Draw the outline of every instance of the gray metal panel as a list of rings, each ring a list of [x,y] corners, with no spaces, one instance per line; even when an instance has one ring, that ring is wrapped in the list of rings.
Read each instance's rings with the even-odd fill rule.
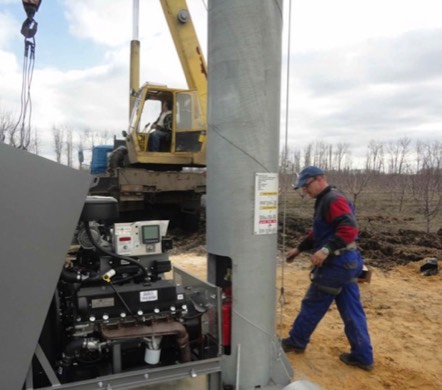
[[[69,168],[4,144],[0,144],[0,216],[2,224],[0,238],[1,258],[0,289],[0,307],[2,315],[0,326],[2,361],[0,368],[0,389],[20,390],[23,385],[56,285],[62,266],[88,191],[91,178],[89,174]]]

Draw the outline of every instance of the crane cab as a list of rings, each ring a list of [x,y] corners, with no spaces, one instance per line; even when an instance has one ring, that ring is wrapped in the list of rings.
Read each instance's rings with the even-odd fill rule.
[[[129,126],[129,130],[126,134],[126,142],[129,164],[163,164],[179,166],[200,166],[205,165],[205,144],[207,128],[205,116],[201,108],[199,95],[197,91],[176,89],[170,89],[165,86],[145,83],[136,95],[135,103],[131,115]],[[165,131],[161,141],[159,150],[151,150],[149,139],[156,130],[153,125],[159,118],[164,102],[171,102],[171,114],[168,119]]]

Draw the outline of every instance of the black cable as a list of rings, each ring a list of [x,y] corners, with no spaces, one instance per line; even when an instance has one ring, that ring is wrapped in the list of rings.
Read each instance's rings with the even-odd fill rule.
[[[22,75],[21,106],[18,120],[11,133],[11,138],[15,133],[18,127],[20,131],[19,143],[18,147],[22,149],[26,149],[30,141],[31,122],[32,112],[31,87],[35,62],[35,37],[30,38],[25,38],[24,43],[25,44],[24,53]],[[15,140],[11,140],[15,146]],[[26,116],[29,111],[29,117]]]
[[[28,146],[30,142],[31,132],[32,104],[31,93],[31,87],[35,62],[35,40],[33,37],[30,46],[30,60],[27,71],[27,86],[26,93],[25,112],[25,116],[23,119],[23,130],[21,138],[21,143],[20,148],[24,149]],[[26,114],[28,111],[29,115],[26,124]]]
[[[135,317],[132,311],[120,294],[117,290],[114,285],[110,280],[109,282],[108,282],[114,291],[116,295],[117,295],[121,302],[125,307],[129,314],[135,319]]]
[[[24,84],[26,79],[25,75],[25,71],[27,67],[28,50],[28,46],[25,38],[25,49],[23,58],[22,75],[22,82],[21,99],[20,112],[18,120],[11,133],[12,136],[15,132],[20,122],[23,115],[23,91],[25,90],[25,86]],[[12,143],[12,138],[11,141]]]

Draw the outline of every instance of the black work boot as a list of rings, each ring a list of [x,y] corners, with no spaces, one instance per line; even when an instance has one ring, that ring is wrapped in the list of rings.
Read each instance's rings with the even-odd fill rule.
[[[341,361],[348,365],[357,367],[362,369],[366,371],[370,371],[373,370],[374,365],[372,364],[365,364],[357,360],[349,353],[341,353],[339,357]]]
[[[281,339],[281,346],[284,352],[290,352],[301,353],[305,352],[305,348],[300,347],[293,344],[293,343],[289,336],[288,338]]]

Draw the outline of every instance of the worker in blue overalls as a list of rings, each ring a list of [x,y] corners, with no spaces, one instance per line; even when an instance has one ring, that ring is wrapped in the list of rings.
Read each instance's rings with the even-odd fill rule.
[[[313,228],[306,238],[295,248],[287,252],[286,261],[290,263],[303,251],[312,251],[311,261],[314,267],[311,276],[311,284],[302,301],[301,309],[293,324],[288,337],[281,340],[282,349],[286,352],[304,352],[312,334],[318,324],[328,310],[334,300],[345,326],[345,332],[350,344],[350,353],[341,353],[340,360],[347,364],[369,371],[373,369],[373,351],[368,330],[366,316],[361,303],[357,277],[362,273],[363,261],[355,242],[358,235],[358,230],[352,205],[343,194],[327,183],[323,170],[314,166],[310,166],[303,169],[294,185],[295,189],[300,189],[306,194],[315,199]]]

